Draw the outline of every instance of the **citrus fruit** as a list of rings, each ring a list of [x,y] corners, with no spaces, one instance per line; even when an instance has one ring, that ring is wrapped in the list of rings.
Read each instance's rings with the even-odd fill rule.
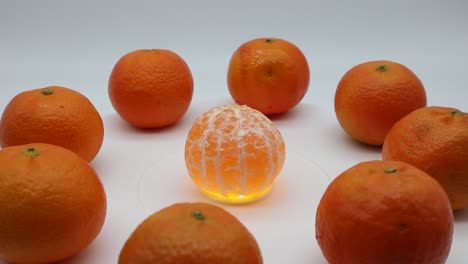
[[[394,124],[400,119],[414,110],[426,106],[426,93],[422,83],[416,75],[404,65],[394,62],[381,60],[366,62],[355,66],[345,73],[339,83],[335,94],[334,103],[335,113],[340,125],[349,136],[358,141],[371,145],[381,146],[387,133]]]
[[[106,212],[106,198],[104,189],[97,175],[87,162],[71,151],[56,145],[37,143],[10,147],[0,150],[0,258],[10,263],[50,263],[59,261],[72,256],[84,249],[93,241],[100,231],[104,223]]]
[[[187,111],[192,99],[193,91],[193,79],[189,68],[185,61],[178,55],[170,50],[156,49],[149,50],[137,50],[126,54],[118,60],[113,69],[110,76],[108,89],[109,97],[114,108],[121,117],[130,124],[139,128],[158,128],[170,125],[176,123]]]
[[[431,177],[424,172],[409,164],[397,161],[379,161],[375,160],[360,163],[346,170],[333,180],[326,190],[320,201],[316,215],[316,238],[323,254],[329,263],[366,264],[392,264],[396,263],[403,264],[417,263],[434,264],[444,264],[450,252],[453,232],[453,215],[448,198],[442,187]]]
[[[132,233],[122,248],[119,258],[118,264],[143,264],[147,263],[170,264],[180,263],[187,264],[259,264],[263,263],[261,252],[255,239],[245,226],[233,215],[219,207],[205,203],[176,203],[153,214],[143,221]]]
[[[403,118],[395,124],[389,132],[384,142],[382,150],[383,159],[400,160],[411,164],[423,170],[438,181],[444,188],[447,193],[452,205],[455,210],[468,207],[468,114],[452,107],[431,106],[416,110]]]
[[[260,112],[245,105],[232,104],[213,108],[200,116],[195,120],[188,134],[185,146],[185,163],[192,180],[208,197],[220,201],[232,203],[241,203],[254,201],[266,195],[270,190],[274,181],[282,169],[285,159],[285,145],[280,132],[268,118]]]
[[[98,112],[91,102],[83,94],[68,88],[56,86],[50,86],[44,88],[29,90],[18,94],[10,101],[4,110],[0,123],[0,143],[2,147],[41,142],[62,146],[76,153],[84,159],[90,162],[97,155],[102,145],[104,134],[104,128],[102,119]]]
[[[305,95],[308,89],[310,76],[308,64],[306,58],[302,52],[297,46],[286,40],[277,38],[258,38],[246,42],[239,47],[233,54],[230,61],[228,69],[228,86],[230,94],[237,104],[245,104],[267,115],[283,113],[298,105]]]

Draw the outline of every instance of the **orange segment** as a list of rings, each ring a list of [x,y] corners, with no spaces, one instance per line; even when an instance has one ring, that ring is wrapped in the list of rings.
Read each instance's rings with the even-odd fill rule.
[[[282,169],[285,159],[285,145],[280,132],[269,119],[260,112],[247,106],[234,104],[226,106],[218,107],[212,109],[196,119],[188,135],[185,148],[185,160],[188,171],[194,182],[205,194],[214,199],[226,202],[239,203],[257,200],[269,192],[274,181]]]

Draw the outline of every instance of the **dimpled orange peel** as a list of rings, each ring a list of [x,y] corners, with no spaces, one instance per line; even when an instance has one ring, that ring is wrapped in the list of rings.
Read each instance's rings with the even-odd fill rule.
[[[195,120],[188,134],[185,146],[185,161],[187,169],[192,179],[202,192],[212,199],[229,203],[243,203],[255,201],[269,193],[274,181],[282,170],[285,160],[285,145],[281,134],[272,121],[260,112],[245,105],[232,104],[213,108],[200,116]]]

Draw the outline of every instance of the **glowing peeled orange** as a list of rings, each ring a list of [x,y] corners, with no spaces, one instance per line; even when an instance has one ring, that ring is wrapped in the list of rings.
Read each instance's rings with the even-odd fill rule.
[[[282,169],[285,159],[285,146],[280,132],[268,118],[260,112],[247,106],[234,104],[226,106],[216,107],[208,111],[196,119],[189,132],[185,147],[185,160],[188,171],[192,179],[202,192],[213,199],[225,202],[236,203],[250,202],[259,199],[268,193],[275,179]]]

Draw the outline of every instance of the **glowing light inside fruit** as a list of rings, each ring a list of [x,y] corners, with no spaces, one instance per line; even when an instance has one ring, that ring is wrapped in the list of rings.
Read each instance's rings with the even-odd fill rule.
[[[254,201],[266,195],[272,187],[274,181],[282,169],[285,159],[285,146],[280,132],[268,118],[258,111],[247,106],[237,105],[230,105],[214,108],[197,118],[189,132],[185,147],[185,161],[188,172],[194,182],[205,195],[216,200],[231,203],[242,203]]]

